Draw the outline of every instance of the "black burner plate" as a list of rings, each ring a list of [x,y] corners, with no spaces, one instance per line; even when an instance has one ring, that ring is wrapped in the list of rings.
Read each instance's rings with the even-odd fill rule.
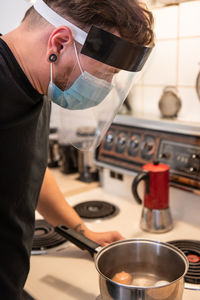
[[[116,215],[116,214],[118,211],[117,207],[114,205],[104,201],[95,200],[93,201],[88,201],[80,203],[74,206],[74,208],[81,218],[92,219],[104,218]]]
[[[54,227],[44,220],[36,220],[35,223],[35,229],[32,248],[33,251],[40,250],[44,250],[52,248],[60,245],[66,242],[66,238],[64,238],[57,233],[55,232]]]
[[[169,243],[175,246],[184,252],[184,253],[188,259],[189,263],[189,269],[185,277],[185,282],[189,283],[200,284],[200,241],[190,240],[173,240],[175,241],[170,241]]]

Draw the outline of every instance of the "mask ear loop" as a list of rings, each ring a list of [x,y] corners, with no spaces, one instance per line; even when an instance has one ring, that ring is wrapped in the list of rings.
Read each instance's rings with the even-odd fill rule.
[[[53,77],[52,72],[53,74],[52,67],[53,69],[52,65],[54,64],[50,63],[50,81],[47,93],[48,97],[49,95],[48,99],[51,103],[51,97],[53,86]]]
[[[50,82],[53,82],[53,69],[52,71],[53,67],[53,63],[51,63],[50,66]]]
[[[78,64],[78,65],[80,69],[81,73],[83,73],[83,70],[81,66],[78,54],[75,42],[73,43],[76,57]]]

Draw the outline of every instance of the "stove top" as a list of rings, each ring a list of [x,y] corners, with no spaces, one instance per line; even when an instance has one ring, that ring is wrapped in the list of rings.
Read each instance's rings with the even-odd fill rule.
[[[192,289],[200,289],[200,285],[199,287],[200,281],[200,241],[192,240],[176,240],[168,242],[181,250],[182,250],[188,259],[189,263],[189,269],[184,279],[185,279],[185,288]]]
[[[35,229],[32,248],[31,254],[35,255],[36,254],[41,254],[46,253],[49,249],[53,249],[65,243],[66,243],[66,238],[64,238],[57,233],[55,231],[53,226],[44,220],[36,220],[35,223]]]
[[[100,200],[89,200],[91,201],[87,201],[79,203],[74,206],[74,208],[79,215],[81,217],[87,219],[96,219],[110,218],[117,215],[119,211],[119,209],[116,205]]]
[[[178,191],[171,188],[171,194],[170,203],[174,221],[174,229],[164,234],[155,234],[142,231],[139,225],[142,211],[142,206],[136,203],[131,194],[123,195],[119,196],[119,192],[122,191],[122,184],[131,185],[132,179],[126,176],[124,182],[118,180],[114,190],[109,183],[107,187],[113,190],[109,192],[101,188],[91,190],[67,198],[67,200],[73,207],[87,200],[92,202],[95,199],[100,199],[105,202],[115,205],[119,208],[119,213],[114,218],[104,218],[91,221],[89,218],[85,220],[86,225],[93,231],[99,231],[117,230],[126,238],[143,238],[155,240],[159,240],[163,242],[188,239],[195,240],[200,236],[200,221],[199,216],[200,204],[199,197],[189,194],[189,195],[193,205],[188,207],[188,195],[183,191]],[[69,242],[67,242],[67,246],[64,251],[59,251],[52,253],[53,249],[49,249],[45,255],[31,255],[31,269],[29,274],[29,278],[26,284],[27,291],[39,300],[59,299],[60,300],[72,300],[76,299],[87,300],[102,300],[96,297],[100,294],[99,288],[98,275],[94,261],[87,251],[80,250]],[[185,283],[187,284],[194,285],[196,290],[185,288],[182,300],[195,300],[200,299],[200,292],[198,288],[200,284]],[[106,182],[108,182],[109,172],[107,172]],[[36,214],[37,219],[41,218],[40,214]],[[64,248],[65,243],[57,247]]]

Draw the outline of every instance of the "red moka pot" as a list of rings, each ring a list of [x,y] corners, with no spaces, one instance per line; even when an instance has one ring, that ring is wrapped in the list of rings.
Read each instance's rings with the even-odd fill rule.
[[[153,162],[155,163],[150,163],[143,166],[143,171],[138,174],[134,179],[132,186],[133,195],[138,203],[143,203],[143,207],[141,221],[140,225],[143,230],[155,233],[161,233],[169,231],[173,228],[173,224],[170,210],[169,205],[169,166],[158,162]],[[144,197],[144,201],[142,201],[138,194],[138,185],[141,181],[145,181]]]

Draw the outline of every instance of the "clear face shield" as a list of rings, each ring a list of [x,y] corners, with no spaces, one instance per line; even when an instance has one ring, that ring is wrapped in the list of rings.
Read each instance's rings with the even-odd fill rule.
[[[93,151],[100,143],[102,138],[108,129],[115,116],[120,109],[133,84],[135,75],[144,65],[152,49],[147,47],[136,46],[129,42],[119,37],[99,28],[93,25],[88,33],[83,31],[60,16],[51,9],[41,0],[37,0],[34,7],[48,22],[57,27],[62,25],[67,26],[71,29],[74,39],[74,51],[76,58],[76,63],[64,90],[59,89],[53,82],[53,64],[51,64],[51,79],[48,91],[48,97],[55,103],[63,108],[60,114],[62,130],[65,134],[65,142],[71,144],[80,150],[89,150]]]

